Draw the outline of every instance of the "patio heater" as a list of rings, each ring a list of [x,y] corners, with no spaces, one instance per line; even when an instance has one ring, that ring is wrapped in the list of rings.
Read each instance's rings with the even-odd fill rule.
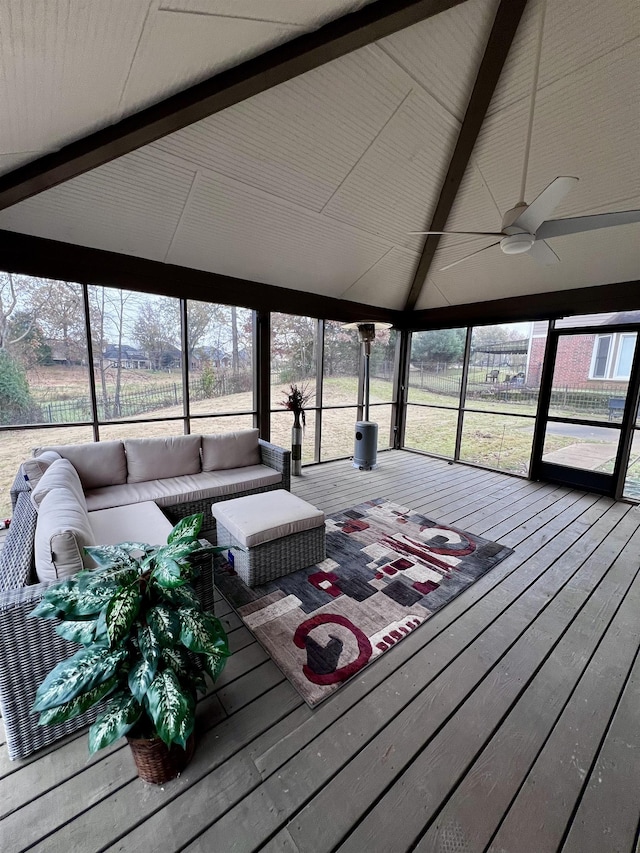
[[[344,329],[357,329],[359,339],[363,347],[364,361],[364,393],[363,397],[364,413],[364,419],[356,422],[353,461],[353,467],[362,470],[371,470],[377,466],[377,450],[378,424],[369,420],[370,384],[370,362],[371,344],[375,339],[376,330],[391,328],[391,324],[382,322],[372,322],[364,321],[343,325]]]

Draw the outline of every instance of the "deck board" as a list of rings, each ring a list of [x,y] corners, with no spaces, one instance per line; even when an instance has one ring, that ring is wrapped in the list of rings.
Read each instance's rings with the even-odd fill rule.
[[[0,745],[0,849],[4,851],[188,851],[258,851],[293,853],[439,851],[510,853],[603,853],[634,850],[640,813],[636,789],[640,758],[637,717],[640,670],[639,576],[640,510],[627,503],[405,452],[379,453],[377,470],[362,473],[343,461],[305,468],[292,485],[294,492],[330,513],[374,497],[384,497],[445,522],[515,547],[514,552],[318,708],[310,710],[222,599],[216,609],[228,627],[232,656],[215,689],[198,706],[199,744],[193,761],[179,779],[158,789],[138,781],[127,747],[121,742],[90,758],[84,734],[73,736],[22,762],[10,762]]]

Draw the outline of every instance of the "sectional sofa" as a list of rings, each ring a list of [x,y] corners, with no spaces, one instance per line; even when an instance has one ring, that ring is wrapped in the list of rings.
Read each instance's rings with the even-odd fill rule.
[[[95,717],[96,709],[63,725],[40,727],[30,709],[38,686],[50,670],[78,648],[54,633],[55,622],[29,617],[48,585],[91,565],[83,550],[86,545],[138,541],[161,545],[178,519],[201,511],[204,515],[204,536],[215,542],[215,524],[210,505],[221,500],[290,487],[290,451],[258,439],[257,429],[217,435],[197,435],[101,442],[83,445],[61,445],[37,449],[33,457],[23,461],[12,488],[13,518],[0,558],[0,709],[6,730],[9,758],[20,758],[88,724]],[[214,607],[210,557],[198,582],[198,593],[206,609]]]

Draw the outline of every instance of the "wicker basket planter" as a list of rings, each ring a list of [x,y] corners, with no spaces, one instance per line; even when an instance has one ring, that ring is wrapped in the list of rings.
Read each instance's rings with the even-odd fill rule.
[[[174,742],[170,748],[159,738],[138,738],[126,736],[131,749],[139,777],[145,781],[154,784],[162,784],[178,776],[185,768],[193,756],[195,743],[193,733],[187,740],[186,750]]]

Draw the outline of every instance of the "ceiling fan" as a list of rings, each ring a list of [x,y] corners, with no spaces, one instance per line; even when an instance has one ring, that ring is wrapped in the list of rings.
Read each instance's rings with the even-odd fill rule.
[[[526,141],[520,196],[520,201],[503,215],[500,231],[413,231],[409,234],[442,236],[457,235],[499,237],[497,241],[471,253],[441,268],[441,272],[447,270],[474,256],[499,245],[503,253],[511,255],[528,253],[534,260],[544,265],[557,264],[560,259],[545,239],[632,223],[640,222],[640,210],[629,210],[560,219],[549,219],[552,213],[578,181],[577,177],[560,176],[555,178],[529,205],[524,202],[527,172],[530,150],[543,35],[546,0],[543,0],[530,104],[528,129]]]

